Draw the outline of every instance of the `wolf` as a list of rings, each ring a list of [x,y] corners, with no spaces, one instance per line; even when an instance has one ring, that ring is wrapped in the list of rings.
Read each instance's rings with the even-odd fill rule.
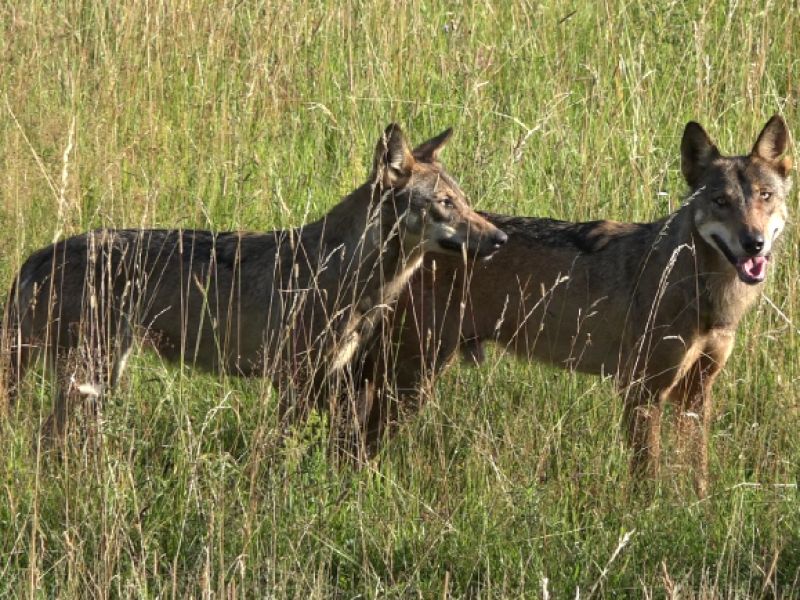
[[[368,348],[361,359],[360,407],[366,444],[373,453],[387,426],[395,422],[399,411],[415,411],[424,399],[426,386],[459,352],[479,362],[484,342],[495,342],[521,358],[541,361],[580,372],[614,377],[624,404],[623,417],[626,436],[632,450],[631,469],[635,475],[658,475],[662,407],[668,400],[677,404],[681,429],[693,460],[698,494],[706,494],[708,465],[707,446],[712,412],[711,387],[731,354],[739,321],[759,296],[773,259],[773,251],[787,219],[786,199],[791,187],[791,159],[784,156],[789,135],[782,117],[774,115],[762,129],[749,155],[723,156],[698,122],[687,123],[681,143],[681,169],[690,191],[679,210],[652,223],[627,223],[603,220],[575,223],[550,219],[483,214],[509,236],[509,242],[486,263],[464,268],[464,262],[443,256],[428,257],[422,270],[412,279],[387,330],[391,342]]]
[[[390,123],[377,143],[370,177],[319,220],[294,229],[262,233],[189,230],[95,230],[66,239],[36,251],[24,262],[15,280],[6,313],[7,353],[6,387],[13,398],[27,369],[39,355],[58,386],[48,430],[61,436],[67,423],[69,393],[96,397],[117,384],[135,340],[142,339],[166,360],[208,371],[270,378],[279,390],[283,417],[326,395],[315,388],[341,375],[360,345],[421,264],[425,252],[482,258],[493,254],[506,240],[505,234],[471,209],[463,191],[439,161],[439,153],[451,136],[450,128],[412,150],[399,126]]]

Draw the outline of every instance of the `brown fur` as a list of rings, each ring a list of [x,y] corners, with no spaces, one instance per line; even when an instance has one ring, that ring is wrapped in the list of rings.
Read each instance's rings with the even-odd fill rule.
[[[206,370],[270,377],[282,393],[282,413],[304,413],[309,403],[326,396],[318,388],[338,380],[370,330],[420,265],[424,251],[487,256],[503,244],[506,236],[469,207],[462,191],[441,165],[437,155],[450,136],[450,129],[411,151],[399,127],[390,125],[378,143],[370,179],[317,221],[292,230],[263,233],[174,230],[98,230],[66,239],[33,253],[20,268],[7,312],[6,328],[11,334],[7,388],[13,393],[36,354],[44,355],[59,384],[54,413],[55,427],[60,434],[67,419],[68,378],[81,393],[98,396],[104,387],[116,385],[135,337],[146,337],[164,358]],[[65,367],[70,355],[77,370],[73,376]]]
[[[373,347],[364,359],[361,396],[367,445],[374,450],[387,424],[396,420],[398,410],[413,410],[424,401],[425,384],[449,363],[458,349],[474,360],[481,360],[483,341],[494,341],[516,355],[587,373],[614,375],[624,400],[626,433],[633,451],[632,467],[635,472],[658,472],[661,410],[667,398],[680,406],[682,424],[694,441],[698,490],[702,495],[706,489],[708,431],[711,415],[710,387],[730,355],[739,320],[760,294],[761,283],[745,283],[726,253],[736,259],[769,253],[786,217],[785,199],[790,188],[788,159],[779,159],[786,147],[786,127],[778,116],[768,122],[750,156],[722,157],[696,122],[687,125],[682,147],[682,169],[691,188],[687,202],[672,215],[652,223],[623,223],[607,221],[572,223],[548,219],[485,215],[508,234],[509,241],[490,261],[466,268],[458,258],[429,257],[403,297],[391,331],[393,343]],[[721,235],[729,246],[723,251],[718,244]]]

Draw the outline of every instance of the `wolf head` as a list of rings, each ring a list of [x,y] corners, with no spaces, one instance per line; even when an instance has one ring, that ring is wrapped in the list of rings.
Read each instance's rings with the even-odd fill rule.
[[[456,181],[448,174],[438,159],[439,153],[451,136],[453,130],[449,129],[411,150],[401,129],[395,124],[390,124],[377,144],[371,180],[380,186],[382,203],[392,209],[397,217],[404,243],[407,248],[420,248],[424,251],[461,254],[465,252],[470,257],[488,257],[503,245],[508,238],[505,234],[473,210]]]
[[[787,148],[788,134],[786,123],[776,114],[767,123],[759,135],[751,152],[746,156],[722,156],[700,124],[690,121],[685,128],[681,145],[682,172],[690,187],[695,227],[700,236],[726,259],[742,281],[748,284],[757,284],[765,279],[774,243],[783,230],[787,216],[786,199],[791,187],[790,173],[792,165],[790,157],[781,158]]]

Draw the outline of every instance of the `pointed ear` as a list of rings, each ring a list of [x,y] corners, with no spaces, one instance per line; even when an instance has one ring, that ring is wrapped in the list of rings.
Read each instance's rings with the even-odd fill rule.
[[[440,151],[452,136],[452,128],[448,128],[443,132],[418,146],[413,151],[413,156],[417,161],[430,163],[437,162]]]
[[[771,162],[775,162],[779,157],[785,153],[788,143],[788,131],[785,122],[782,117],[776,114],[768,121],[759,135],[751,153],[752,156],[757,156]],[[784,167],[786,172],[791,169],[791,160],[779,161],[779,166]]]
[[[384,187],[395,187],[404,183],[410,176],[414,160],[405,137],[400,127],[393,123],[387,126],[376,147],[371,178],[374,181],[380,181]]]
[[[690,187],[696,187],[699,183],[704,172],[713,160],[719,157],[720,153],[700,124],[691,120],[686,124],[681,143],[681,168],[683,175]]]

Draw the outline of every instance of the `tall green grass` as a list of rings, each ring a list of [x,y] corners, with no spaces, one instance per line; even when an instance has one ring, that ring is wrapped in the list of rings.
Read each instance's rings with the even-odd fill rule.
[[[743,324],[732,360],[714,389],[719,413],[713,425],[711,497],[698,502],[675,448],[665,448],[666,469],[650,501],[632,492],[619,425],[621,411],[610,382],[515,362],[495,352],[484,368],[448,370],[423,413],[405,427],[369,469],[336,468],[325,458],[323,417],[281,446],[269,384],[181,372],[144,353],[134,359],[123,384],[58,459],[31,449],[50,405],[48,385],[32,376],[19,402],[0,423],[0,594],[32,597],[601,597],[797,597],[800,593],[800,443],[798,439],[800,320],[798,233],[791,224],[763,300]],[[479,209],[576,219],[649,220],[678,206],[682,192],[678,147],[684,122],[699,119],[725,152],[747,152],[770,114],[781,112],[795,132],[800,122],[800,10],[795,2],[482,2],[196,2],[166,3],[44,2],[33,0],[0,6],[0,279],[6,289],[26,254],[58,237],[99,226],[273,229],[320,215],[366,177],[374,143],[388,121],[400,121],[417,142],[452,125],[456,134],[443,157]],[[798,215],[796,193],[789,210]]]

